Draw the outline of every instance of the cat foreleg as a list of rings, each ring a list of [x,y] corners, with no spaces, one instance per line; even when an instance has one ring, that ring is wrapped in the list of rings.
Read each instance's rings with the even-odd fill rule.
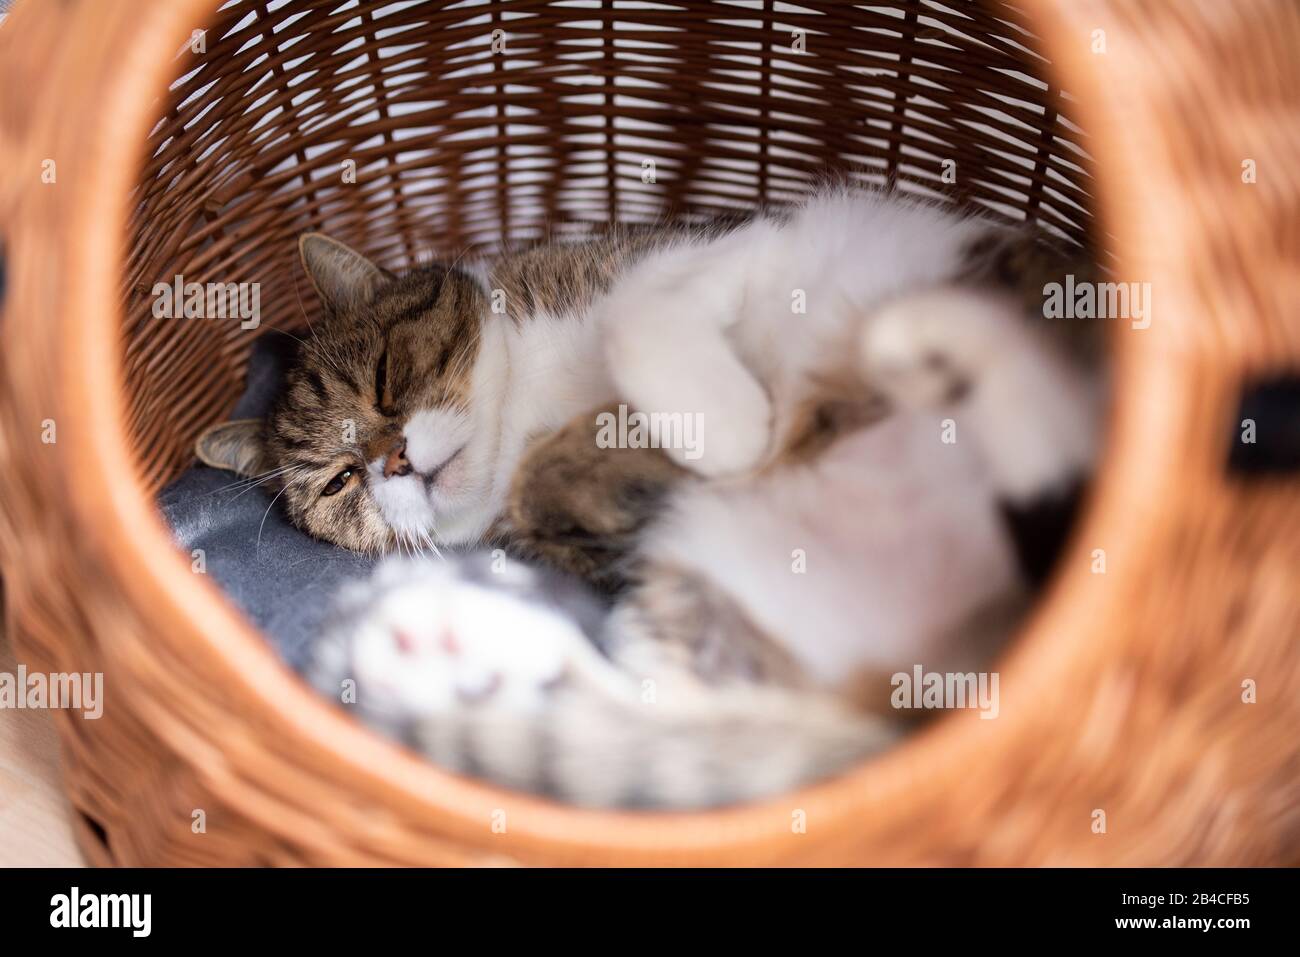
[[[605,324],[605,356],[618,393],[636,412],[674,424],[692,416],[694,442],[671,441],[661,447],[678,465],[709,477],[739,473],[755,468],[770,448],[773,410],[766,389],[740,359],[729,332],[743,315],[750,258],[743,230],[707,245],[681,245],[652,256],[625,277],[598,308],[598,320]]]

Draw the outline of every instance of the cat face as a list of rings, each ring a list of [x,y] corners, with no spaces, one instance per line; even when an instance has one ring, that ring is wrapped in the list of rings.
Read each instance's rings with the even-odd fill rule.
[[[326,306],[327,320],[316,325],[303,343],[301,361],[288,373],[284,389],[268,420],[225,423],[209,431],[197,444],[200,460],[250,475],[267,475],[288,515],[299,527],[320,538],[354,550],[377,551],[459,542],[480,535],[491,518],[484,515],[495,439],[490,418],[476,408],[475,393],[491,392],[490,384],[476,379],[488,300],[478,280],[463,271],[429,264],[396,278],[342,244],[318,234],[308,234],[299,242],[304,267]]]

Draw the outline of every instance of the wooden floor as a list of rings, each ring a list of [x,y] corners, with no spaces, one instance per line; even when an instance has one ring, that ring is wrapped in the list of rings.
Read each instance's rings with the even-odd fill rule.
[[[68,805],[62,790],[56,735],[48,712],[0,708],[0,867],[82,866],[83,861],[76,847],[68,821]],[[0,672],[14,674],[17,666],[14,654],[0,626]]]

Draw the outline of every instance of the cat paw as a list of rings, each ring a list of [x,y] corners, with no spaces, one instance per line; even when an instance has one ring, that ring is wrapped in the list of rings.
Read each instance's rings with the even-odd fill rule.
[[[1099,418],[1099,387],[1041,339],[1023,318],[1022,308],[1004,295],[971,289],[948,288],[927,291],[901,299],[883,308],[864,328],[861,341],[863,371],[868,383],[901,409],[927,409],[962,404],[962,416],[978,442],[998,494],[1020,503],[1062,487],[1086,472],[1094,460]]]
[[[503,583],[469,581],[446,565],[429,562],[388,562],[347,602],[357,611],[344,625],[359,699],[371,709],[410,718],[450,713],[468,708],[497,708],[520,714],[542,709],[552,689],[564,678],[573,658],[585,650],[586,638],[576,624],[551,608],[518,596]]]
[[[868,383],[902,408],[930,408],[956,404],[964,400],[996,360],[1001,335],[1015,315],[999,298],[968,290],[938,289],[912,295],[887,305],[865,325],[860,344],[863,369]]]
[[[622,375],[620,387],[645,433],[639,441],[649,441],[679,466],[708,478],[740,474],[760,466],[769,449],[772,427],[772,406],[763,388],[733,356],[720,352],[712,369],[654,377],[640,373]]]
[[[615,383],[641,427],[640,440],[661,449],[676,465],[709,478],[742,473],[759,466],[768,450],[772,427],[772,407],[766,392],[721,337],[709,338],[657,356],[655,346],[636,341],[640,337],[621,330],[610,338],[608,347]]]
[[[680,465],[706,477],[719,477],[744,473],[759,466],[768,452],[771,438],[772,422],[771,404],[764,390],[753,378],[747,375],[718,385],[716,389],[703,398],[698,414],[696,433],[699,440],[695,448],[682,447],[669,450],[670,456]]]

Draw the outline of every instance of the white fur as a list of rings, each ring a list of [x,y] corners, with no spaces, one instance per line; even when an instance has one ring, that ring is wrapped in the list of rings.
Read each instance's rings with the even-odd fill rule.
[[[480,702],[521,714],[539,710],[546,701],[546,686],[558,680],[573,660],[595,655],[579,628],[557,612],[499,590],[459,579],[450,567],[425,561],[406,562],[390,560],[381,565],[360,600],[367,604],[366,613],[351,636],[354,674],[361,689],[383,703],[384,709],[407,718],[436,715]]]
[[[932,207],[860,190],[820,195],[783,224],[760,219],[712,243],[685,245],[654,255],[632,270],[597,308],[596,319],[606,327],[605,353],[618,394],[639,410],[697,413],[704,419],[704,454],[693,461],[677,450],[677,462],[709,476],[740,473],[761,464],[793,408],[796,395],[845,338],[845,330],[900,293],[939,282],[956,270],[963,245],[982,227]],[[796,311],[797,298],[803,297],[805,311]]]
[[[910,294],[877,313],[866,327],[861,342],[865,378],[911,409],[938,405],[944,386],[941,374],[926,362],[927,356],[942,356],[946,366],[976,385],[963,416],[953,420],[959,425],[970,423],[988,472],[986,480],[1005,498],[1020,502],[1056,489],[1070,478],[1087,470],[1096,452],[1098,411],[1102,385],[1041,341],[1039,332],[1025,324],[1015,300],[989,292],[947,287]]]
[[[630,270],[587,316],[534,315],[517,325],[505,315],[487,313],[471,380],[471,417],[463,421],[442,410],[413,417],[405,430],[409,450],[427,469],[464,442],[466,449],[421,503],[414,481],[387,490],[391,480],[372,482],[382,512],[394,527],[447,545],[478,541],[502,511],[512,475],[529,438],[557,428],[585,409],[618,400],[646,413],[684,413],[700,416],[703,449],[668,448],[667,452],[688,467],[709,476],[740,473],[759,464],[772,449],[772,434],[783,426],[794,396],[850,324],[901,292],[937,282],[952,274],[962,247],[980,227],[934,207],[871,192],[845,191],[818,196],[784,224],[761,218],[715,240],[687,239],[651,254]],[[806,313],[791,308],[798,289],[806,298]]]
[[[484,531],[504,504],[510,478],[528,437],[559,427],[580,411],[617,398],[644,412],[699,414],[705,422],[702,456],[677,461],[713,479],[681,490],[644,543],[647,557],[698,573],[731,595],[764,631],[779,638],[818,682],[832,687],[862,668],[965,669],[973,653],[958,637],[970,615],[1018,589],[1015,557],[997,518],[996,502],[1047,490],[1088,464],[1095,449],[1098,389],[1055,356],[1025,325],[1011,299],[944,285],[958,271],[963,248],[983,226],[937,209],[871,192],[822,195],[783,224],[762,219],[714,241],[688,241],[651,255],[633,268],[586,318],[539,316],[517,327],[490,317],[474,378],[475,410],[465,469],[484,477],[463,500],[449,499],[436,531],[443,541],[465,541]],[[763,470],[811,375],[846,348],[866,379],[891,398],[895,411],[887,420],[841,440],[812,464]],[[509,598],[484,592],[455,606],[502,639],[492,652],[500,670],[519,657],[520,684],[533,686],[572,658],[573,632],[561,640],[545,621],[492,620],[510,613]],[[458,427],[430,420],[407,432],[410,446],[431,461],[461,440],[441,435]],[[428,605],[394,601],[375,611],[382,628],[432,615]],[[419,699],[419,682],[430,681],[441,701],[464,676],[423,675],[408,691]],[[974,389],[958,402],[947,399],[952,372],[970,381]],[[419,506],[393,496],[392,512],[404,521],[418,521]],[[796,571],[796,552],[802,552],[807,571]],[[534,707],[531,691],[520,698],[520,707]],[[803,295],[806,313],[791,307]]]

